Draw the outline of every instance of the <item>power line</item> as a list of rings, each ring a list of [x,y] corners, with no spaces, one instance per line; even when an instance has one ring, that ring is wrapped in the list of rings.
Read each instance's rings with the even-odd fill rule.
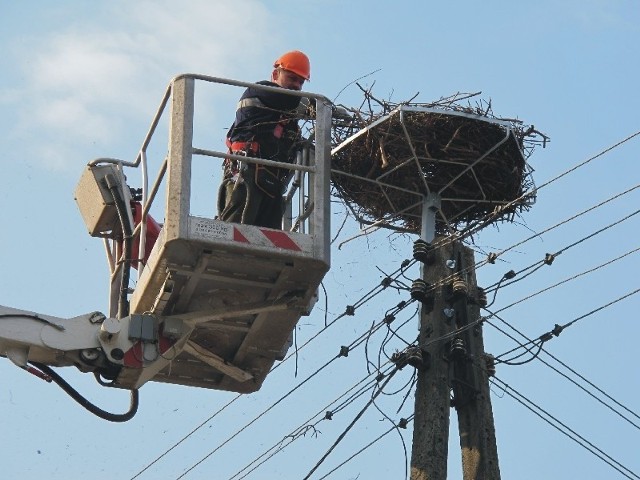
[[[537,344],[538,350],[527,360],[520,363],[522,364],[537,359],[546,366],[550,368],[607,408],[619,416],[633,426],[640,429],[639,425],[612,406],[604,401],[593,393],[563,372],[544,360],[538,355],[545,353],[576,376],[610,400],[640,420],[640,416],[618,401],[602,389],[590,381],[563,362],[558,359],[548,352],[543,347],[544,341],[539,339],[545,336],[543,334],[538,340]],[[500,357],[515,351],[521,348],[525,350],[520,356],[528,352],[531,353],[531,348],[519,341],[507,332],[498,327],[489,321],[488,323],[493,327],[518,344],[520,346],[494,358],[500,363],[506,363],[513,366],[513,363],[498,360]],[[496,314],[495,316],[506,325],[528,341],[529,344],[536,344],[536,341],[530,339],[523,333],[514,327]]]
[[[130,480],[133,480],[138,477],[170,452],[177,447],[198,430],[214,418],[229,406],[240,398],[242,394],[239,394],[236,396],[226,404],[192,430],[178,441],[148,464],[141,470],[133,476]]]
[[[397,277],[403,274],[405,270],[411,266],[416,261],[404,260],[401,264],[401,266],[362,296],[357,302],[352,305],[346,307],[345,312],[339,315],[327,325],[325,320],[325,326],[312,337],[290,354],[281,362],[272,369],[270,373],[274,371],[296,354],[300,350],[305,347],[338,321],[346,316],[350,316],[355,314],[355,310],[378,295],[387,288],[388,280],[386,279]],[[242,395],[240,394],[197,426],[190,432],[148,464],[130,479],[133,480],[138,477],[192,435],[234,402],[239,399]]]
[[[548,232],[568,223],[594,210],[639,188],[640,184],[638,184],[574,215],[526,238],[500,251],[489,254],[487,258],[472,265],[463,270],[461,273],[468,273],[469,271],[478,269],[486,265],[495,263],[498,257],[517,247],[522,245],[533,239],[537,238]],[[547,254],[543,260],[538,261],[531,265],[517,272],[512,270],[508,272],[496,283],[484,289],[487,293],[496,290],[501,286],[503,281],[512,279],[524,272],[533,269],[527,276],[533,273],[545,265],[551,265],[556,256],[578,244],[623,222],[636,215],[639,211],[635,211],[629,215],[586,237],[577,242],[562,249],[554,254]],[[452,280],[455,276],[455,273],[441,280],[437,285],[432,286],[430,290],[434,290]],[[445,240],[434,244],[434,248],[440,248],[452,243],[454,239],[448,238]],[[526,278],[526,276],[504,285],[506,286]]]
[[[494,376],[493,379],[501,384],[501,388],[505,393],[524,406],[540,418],[566,436],[606,463],[627,478],[632,479],[640,479],[638,475],[626,467],[582,436],[552,415],[547,411],[519,392],[505,382]]]
[[[304,480],[308,480],[313,473],[317,470],[324,461],[341,441],[355,424],[362,416],[371,405],[377,397],[383,390],[399,369],[397,367],[388,375],[384,383],[380,386],[378,390],[361,410],[329,449],[303,479]]]
[[[535,190],[539,190],[567,175],[584,166],[594,160],[600,157],[629,141],[640,134],[640,131],[637,131],[629,136],[605,149],[571,168],[541,185]]]
[[[640,184],[637,185],[603,201],[549,227],[528,237],[521,241],[516,243],[497,253],[490,254],[489,258],[483,261],[476,263],[476,267],[478,268],[488,263],[494,263],[497,258],[505,253],[518,247],[531,240],[539,237],[546,233],[572,221],[598,208],[639,188]],[[575,244],[580,243],[622,222],[635,215],[640,212],[636,211],[631,214],[608,226],[584,238]],[[576,245],[572,244],[557,252],[555,255],[559,255],[564,251]],[[539,265],[538,261],[533,265]]]
[[[317,480],[323,480],[329,477],[333,473],[342,467],[369,448],[393,431],[396,430],[396,431],[400,428],[405,428],[412,421],[414,416],[412,415],[406,419],[402,419],[402,427],[395,425],[390,428],[353,454],[344,461],[335,467],[326,474]],[[405,459],[405,478],[407,478],[407,462]],[[405,448],[405,457],[406,459],[407,453]]]
[[[558,287],[559,286],[596,271],[639,251],[640,251],[640,247],[638,247],[606,262],[568,278],[540,290],[506,306],[496,311],[499,312],[505,310],[525,301],[529,300],[534,297],[548,291]]]
[[[299,432],[305,432],[307,427],[311,427],[314,431],[319,423],[326,420],[331,420],[335,414],[343,409],[369,390],[375,387],[378,382],[377,378],[369,382],[366,385],[360,386],[373,375],[369,374],[352,386],[336,399],[326,405],[281,440],[232,476],[229,480],[244,478],[278,453],[302,436]],[[329,410],[331,406],[347,395],[349,397],[333,409]],[[325,415],[314,423],[311,423],[313,419],[321,415]],[[292,440],[284,446],[282,444],[288,437]],[[357,389],[354,393],[350,392]],[[244,475],[238,476],[244,473]]]
[[[586,165],[594,160],[603,156],[618,147],[629,141],[640,134],[640,131],[632,134],[620,141],[606,148],[597,154],[574,166],[557,176],[551,179],[539,186],[525,192],[517,198],[501,206],[484,218],[479,220],[461,231],[455,237],[460,240],[471,236],[499,218],[502,212],[515,205],[522,202],[528,198],[536,196],[538,191],[547,186],[557,181],[567,175]]]
[[[246,424],[230,437],[180,475],[176,480],[183,478],[187,474],[215,453],[221,448],[232,440],[266,414],[291,395],[332,363],[339,358],[348,356],[349,352],[363,343],[369,334],[371,329],[363,334],[347,346],[342,346],[339,353],[328,361],[308,377],[276,401],[252,420]],[[377,330],[384,324],[384,319],[372,329]]]

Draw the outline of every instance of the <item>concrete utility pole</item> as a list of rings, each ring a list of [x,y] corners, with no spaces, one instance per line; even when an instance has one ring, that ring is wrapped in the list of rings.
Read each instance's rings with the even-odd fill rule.
[[[422,280],[417,280],[412,287],[412,295],[422,301],[420,336],[420,345],[423,351],[424,368],[418,372],[411,467],[411,480],[447,480],[447,466],[450,406],[455,406],[458,418],[464,480],[499,480],[500,477],[481,325],[474,325],[454,336],[443,337],[479,319],[480,305],[484,300],[477,287],[472,250],[459,243],[450,243],[445,237],[433,242],[439,246],[435,249],[420,239],[414,247],[414,256],[423,262]],[[416,251],[429,253],[416,255]],[[453,390],[453,401],[449,396]]]

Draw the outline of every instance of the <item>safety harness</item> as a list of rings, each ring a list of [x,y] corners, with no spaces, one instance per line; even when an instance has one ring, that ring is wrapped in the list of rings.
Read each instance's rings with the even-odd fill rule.
[[[257,164],[247,164],[233,159],[226,159],[224,162],[224,178],[228,181],[236,183],[242,183],[241,172],[246,171],[250,165],[255,169],[255,184],[259,188],[266,194],[272,198],[282,194],[287,178],[291,173],[285,169],[275,168]],[[260,152],[260,143],[254,139],[246,141],[231,141],[227,136],[226,143],[229,153],[246,156],[258,156]],[[285,133],[285,127],[292,120],[283,114],[280,119],[274,126],[272,133],[275,138],[280,139]],[[248,107],[267,108],[259,98],[255,97],[249,97],[240,100],[237,106],[237,110]]]

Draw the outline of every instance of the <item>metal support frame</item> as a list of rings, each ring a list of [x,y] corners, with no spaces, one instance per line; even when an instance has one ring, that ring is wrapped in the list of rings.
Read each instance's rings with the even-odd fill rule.
[[[424,203],[423,199],[425,195],[422,191],[410,190],[389,183],[385,180],[397,170],[415,163],[416,167],[420,172],[419,158],[413,148],[410,135],[405,126],[405,115],[413,113],[431,113],[441,115],[463,117],[497,125],[505,129],[505,135],[501,140],[481,155],[472,163],[468,165],[445,185],[437,191],[433,191],[424,176],[420,174],[421,184],[429,197],[434,194],[440,197],[439,207],[442,202],[455,202],[460,204],[471,203],[490,203],[494,205],[506,205],[510,202],[498,202],[487,198],[478,179],[475,175],[474,167],[506,142],[513,136],[513,127],[509,121],[486,117],[463,112],[438,108],[405,105],[401,105],[349,137],[332,149],[331,154],[336,154],[356,139],[397,116],[402,126],[405,138],[412,152],[411,156],[394,167],[375,178],[366,178],[353,175],[336,169],[332,170],[333,174],[357,178],[360,181],[376,185],[396,214],[413,216],[411,212],[419,205]],[[483,198],[471,200],[449,196],[443,196],[443,192],[449,188],[456,180],[469,171],[474,175],[479,190]],[[409,206],[402,209],[396,208],[388,192],[399,192],[416,196],[416,202]],[[458,212],[454,218],[446,218],[441,209],[436,211],[446,226],[464,213],[464,210]],[[385,219],[381,219],[376,225],[393,229],[398,229],[386,223]],[[363,224],[372,223],[362,219],[358,218]],[[453,228],[449,227],[450,232],[454,232]],[[416,214],[417,219],[421,217]]]

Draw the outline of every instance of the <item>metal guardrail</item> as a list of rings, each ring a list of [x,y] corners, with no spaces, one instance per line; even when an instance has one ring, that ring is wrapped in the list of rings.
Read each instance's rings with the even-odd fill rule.
[[[165,212],[165,227],[171,229],[170,235],[179,236],[184,230],[189,213],[191,160],[193,155],[235,160],[297,171],[296,187],[287,192],[286,200],[291,203],[296,191],[308,199],[301,198],[298,205],[299,217],[288,222],[298,226],[301,232],[308,232],[318,236],[319,249],[322,255],[329,259],[329,180],[331,113],[331,101],[322,95],[303,91],[288,90],[276,87],[204,75],[187,73],[174,77],[166,89],[134,161],[109,158],[98,158],[89,162],[90,166],[108,163],[116,164],[121,171],[125,168],[140,168],[142,199],[142,217],[133,234],[134,238],[146,238],[147,217],[162,184],[166,180],[167,198]],[[193,147],[194,84],[196,80],[209,83],[265,90],[316,100],[315,132],[315,155],[310,155],[308,150],[299,156],[299,164],[292,164],[254,157],[246,157],[215,150]],[[170,106],[169,153],[163,160],[150,189],[147,151],[166,110]],[[122,262],[114,256],[107,244],[107,254],[110,260],[112,276],[117,275]],[[139,241],[138,259],[145,258],[145,241]],[[171,171],[190,178],[175,178]],[[309,175],[308,187],[304,186],[305,175]],[[139,276],[143,267],[139,266]],[[176,203],[181,206],[175,209]]]

